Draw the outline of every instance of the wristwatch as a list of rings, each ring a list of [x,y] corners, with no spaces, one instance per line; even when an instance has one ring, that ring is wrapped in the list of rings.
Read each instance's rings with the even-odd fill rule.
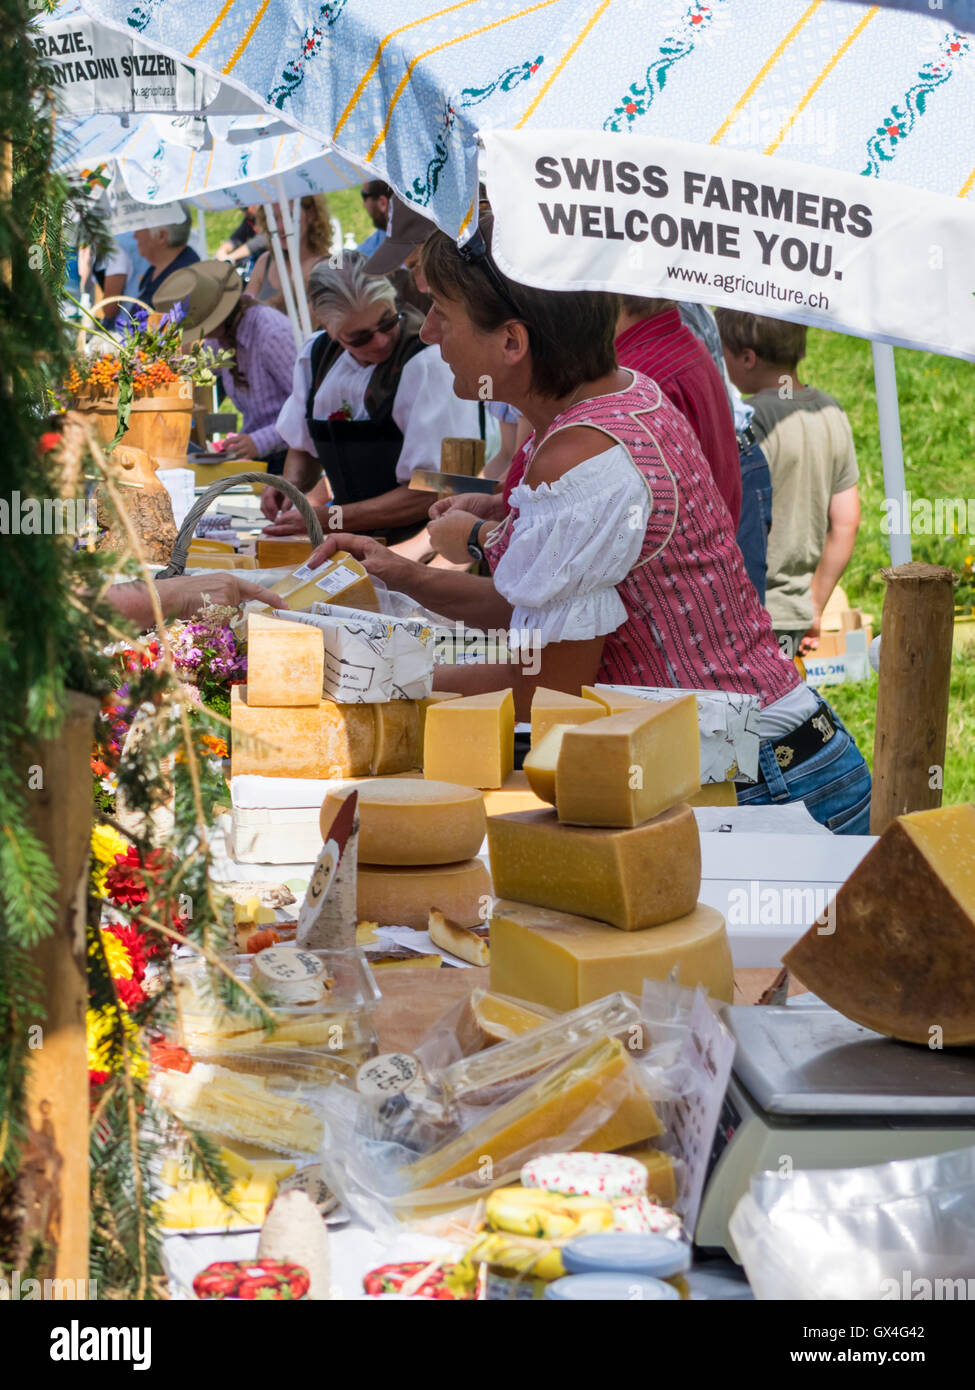
[[[485,560],[485,552],[478,539],[479,533],[483,522],[479,520],[473,526],[467,541],[467,549],[469,554],[475,561],[482,562]]]

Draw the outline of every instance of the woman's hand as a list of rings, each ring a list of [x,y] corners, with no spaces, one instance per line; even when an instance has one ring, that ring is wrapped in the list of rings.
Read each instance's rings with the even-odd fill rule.
[[[226,458],[235,459],[255,460],[257,456],[256,447],[252,437],[246,433],[232,433],[225,438],[222,452]]]
[[[453,510],[460,510],[488,521],[502,521],[507,510],[501,493],[492,494],[478,493],[466,493],[440,498],[432,506],[428,514],[431,519],[436,519]]]
[[[431,543],[441,556],[453,563],[470,563],[472,559],[467,547],[473,527],[484,525],[483,519],[469,511],[458,509],[452,509],[437,519],[430,522],[427,527]]]
[[[282,511],[292,506],[290,498],[282,491],[273,487],[273,485],[267,485],[261,495],[260,503],[262,514],[272,522],[276,521]]]
[[[262,534],[268,536],[307,535],[307,527],[302,513],[286,498],[287,507],[279,512],[273,524],[265,528]],[[328,505],[311,506],[322,526],[323,531],[328,530],[330,509]]]
[[[339,550],[347,552],[360,561],[370,575],[382,580],[391,589],[405,588],[409,574],[413,571],[427,568],[392,552],[386,545],[371,537],[353,533],[332,532],[305,562],[309,567],[316,568],[332,557]]]
[[[275,593],[242,578],[234,571],[220,571],[200,576],[180,576],[156,581],[155,585],[164,619],[190,619],[203,607],[210,603],[222,606],[238,606],[247,600],[256,599],[276,608],[285,606],[282,599]],[[140,581],[113,586],[107,590],[107,598],[114,607],[143,631],[152,627],[156,621],[154,608],[146,585]]]

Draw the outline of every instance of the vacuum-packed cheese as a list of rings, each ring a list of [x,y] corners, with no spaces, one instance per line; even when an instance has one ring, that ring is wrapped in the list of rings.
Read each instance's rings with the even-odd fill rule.
[[[593,701],[561,691],[538,687],[534,692],[531,704],[531,743],[532,749],[552,726],[558,724],[581,724],[604,716],[605,712],[595,707]]]
[[[559,819],[571,823],[607,826],[634,826],[659,814],[700,788],[700,747],[696,698],[692,694],[673,701],[645,703],[645,709],[632,709],[568,730],[563,734],[556,775],[556,795]]]
[[[496,902],[491,920],[491,989],[565,1012],[620,989],[640,996],[644,978],[664,979],[678,966],[678,982],[685,987],[703,986],[716,998],[731,1003],[733,992],[732,961],[723,916],[703,903],[676,921],[639,932],[621,932],[604,923],[504,899]]]
[[[422,758],[422,746],[420,736],[419,702],[414,700],[393,700],[370,705],[374,713],[375,733],[372,772],[378,776],[400,773],[419,768]]]
[[[287,578],[275,582],[271,588],[283,598],[290,610],[308,610],[315,601],[378,612],[379,606],[375,589],[365,569],[360,562],[346,552],[338,551],[315,570],[304,564]]]
[[[481,792],[452,783],[431,781],[418,777],[363,780],[354,785],[358,795],[359,834],[358,855],[360,863],[395,865],[435,865],[456,863],[476,856],[483,842],[486,820]],[[332,789],[323,802],[320,821],[323,839],[350,787]],[[360,903],[359,917],[370,919]]]
[[[323,697],[324,646],[321,632],[315,628],[250,612],[247,619],[247,679],[248,701],[254,707],[319,706]]]
[[[791,972],[832,1007],[859,1024],[895,1038],[934,1047],[975,1044],[975,807],[971,803],[903,815],[893,822],[839,890],[821,919],[782,957]]]
[[[560,824],[555,811],[524,812],[489,818],[487,828],[493,885],[498,896],[593,918],[630,932],[680,918],[695,908],[701,883],[700,837],[694,814],[687,805],[680,805],[634,828],[618,829]]]
[[[426,931],[430,909],[438,909],[461,927],[482,926],[490,914],[491,886],[488,871],[479,859],[426,867],[378,865],[360,862],[357,879],[357,897],[359,917],[382,926],[398,925]]]
[[[514,755],[514,703],[511,689],[488,692],[433,704],[427,708],[424,741],[424,775],[434,780],[449,781],[480,788],[500,788],[513,769]]]
[[[232,776],[250,774],[275,777],[312,778],[358,777],[368,775],[371,765],[374,741],[374,722],[369,705],[339,704],[323,700],[316,706],[286,707],[255,707],[248,702],[246,685],[231,687]]]

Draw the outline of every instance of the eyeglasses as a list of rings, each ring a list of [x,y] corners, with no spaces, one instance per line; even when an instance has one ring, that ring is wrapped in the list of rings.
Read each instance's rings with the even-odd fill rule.
[[[367,346],[377,334],[390,335],[405,317],[404,312],[388,313],[370,330],[364,330],[353,333],[339,339],[347,348],[359,348]]]
[[[470,265],[479,267],[497,294],[519,320],[524,321],[525,317],[508,290],[500,273],[492,261],[482,232],[478,230],[463,246],[457,248],[459,254],[464,261]]]

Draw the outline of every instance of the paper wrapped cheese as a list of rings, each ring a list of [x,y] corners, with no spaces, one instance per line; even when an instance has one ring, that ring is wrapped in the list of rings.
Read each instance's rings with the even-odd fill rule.
[[[357,842],[358,836],[357,793],[353,790],[342,802],[328,831],[325,844],[316,864],[299,915],[296,937],[297,945],[311,950],[334,949],[354,949],[356,945],[357,910]]]
[[[433,681],[434,629],[420,619],[399,619],[390,616],[315,602],[310,612],[289,612],[286,620],[319,627],[324,639],[324,691],[327,697],[339,703],[376,703],[399,699],[421,699],[430,695]]]

